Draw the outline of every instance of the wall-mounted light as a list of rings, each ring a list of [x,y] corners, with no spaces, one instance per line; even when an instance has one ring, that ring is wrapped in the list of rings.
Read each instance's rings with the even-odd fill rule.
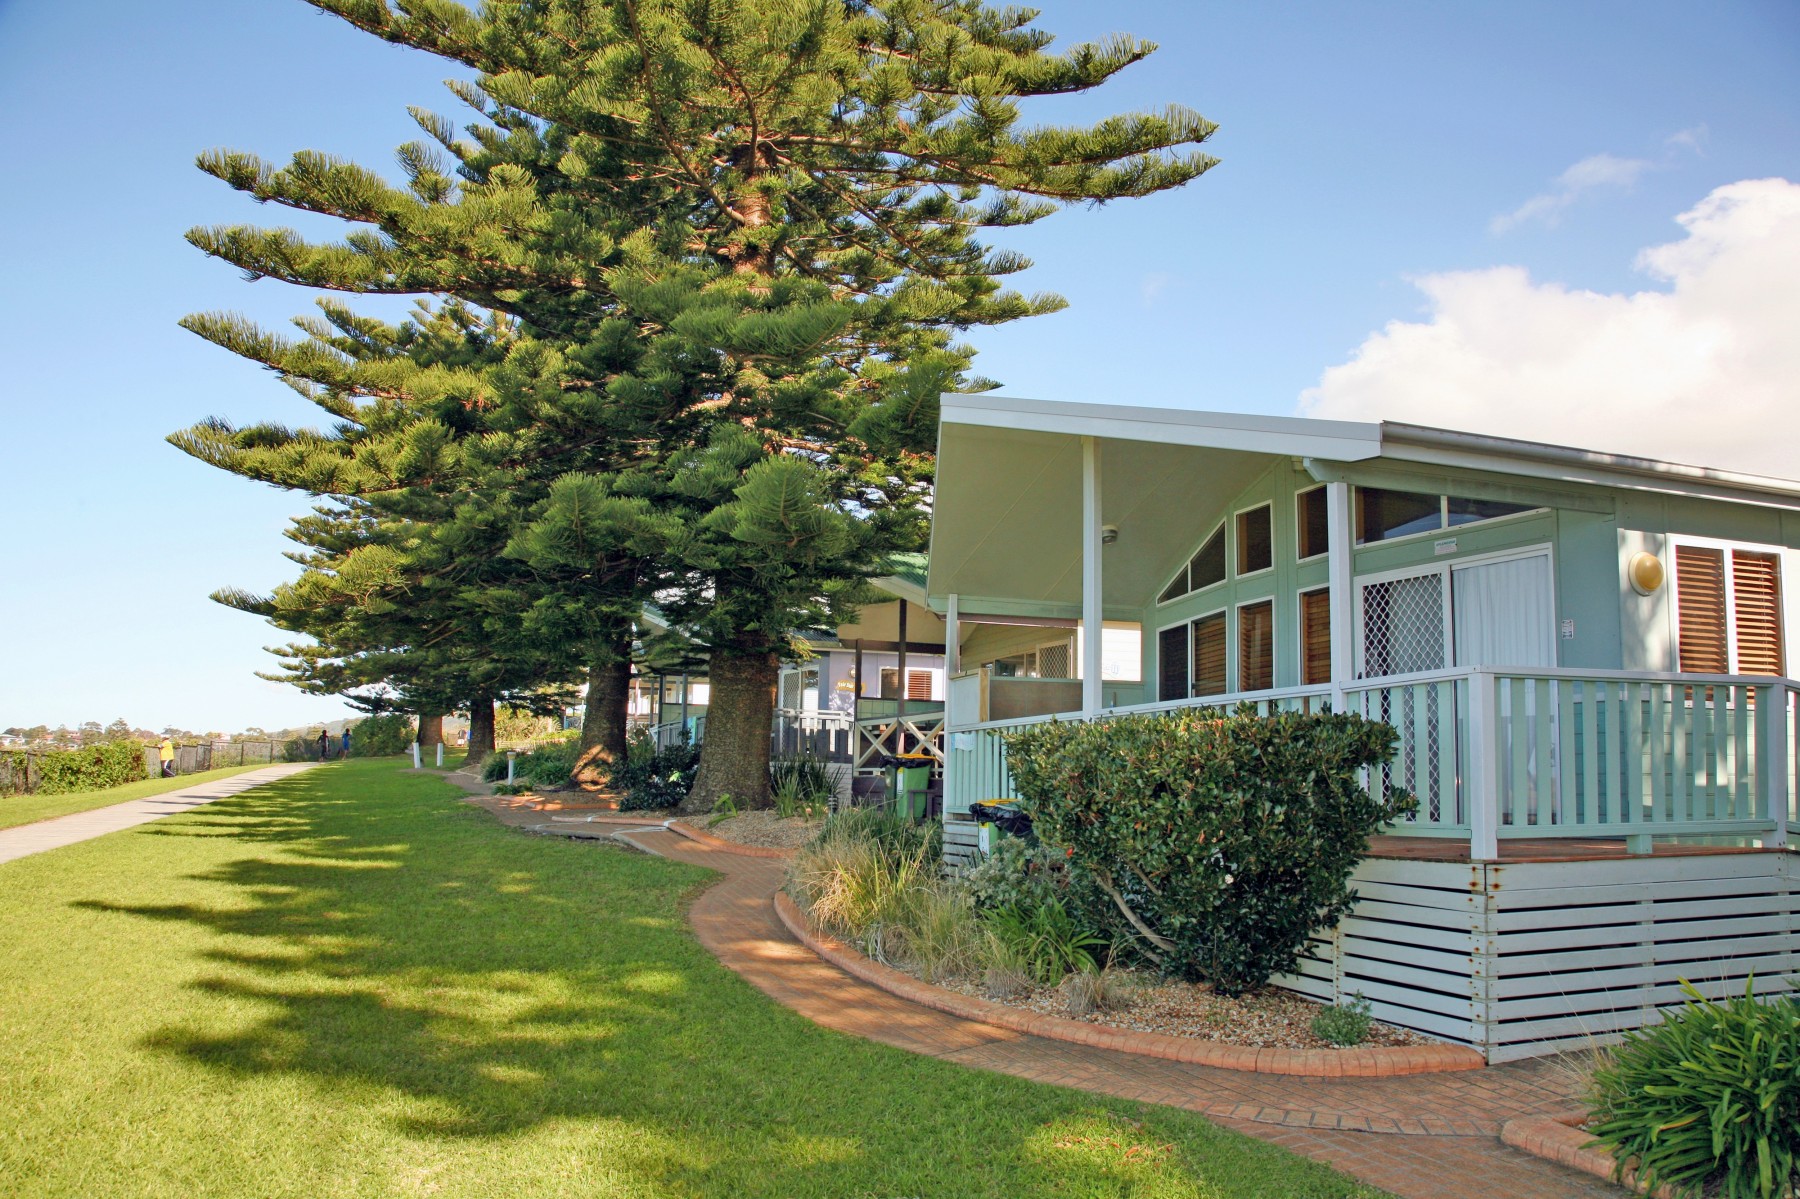
[[[1665,581],[1666,573],[1664,565],[1658,557],[1650,553],[1640,551],[1631,556],[1627,565],[1627,573],[1631,586],[1640,595],[1649,596],[1659,589]]]
[[[1101,539],[1104,544],[1110,544],[1116,541],[1119,535],[1119,530],[1116,525],[1106,524],[1102,524],[1100,531]]]

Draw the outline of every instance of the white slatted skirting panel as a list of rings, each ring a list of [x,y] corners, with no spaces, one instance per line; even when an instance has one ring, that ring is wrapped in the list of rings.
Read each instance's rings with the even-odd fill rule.
[[[1712,998],[1742,993],[1752,977],[1758,994],[1789,994],[1800,972],[1800,855],[1762,852],[1555,862],[1461,863],[1369,858],[1356,870],[1357,906],[1331,935],[1313,939],[1314,959],[1277,983],[1327,1003],[1361,993],[1379,1020],[1482,1049],[1493,1063],[1617,1040],[1627,1030],[1656,1022],[1658,1009],[1682,1003],[1684,979]]]

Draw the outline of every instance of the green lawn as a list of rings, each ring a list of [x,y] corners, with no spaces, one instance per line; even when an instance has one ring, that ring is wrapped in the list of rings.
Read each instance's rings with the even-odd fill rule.
[[[6,828],[173,791],[197,783],[228,777],[251,770],[267,768],[268,763],[231,767],[168,778],[154,778],[103,790],[47,795],[24,795],[0,796],[0,829]]]
[[[438,779],[401,772],[391,760],[332,765],[136,829],[0,866],[0,1096],[0,1194],[23,1196],[738,1196],[899,1197],[904,1196],[1374,1196],[1333,1171],[1176,1111],[1108,1100],[951,1065],[824,1031],[773,1003],[718,964],[688,933],[680,913],[704,871],[603,846],[521,835],[501,828]]]

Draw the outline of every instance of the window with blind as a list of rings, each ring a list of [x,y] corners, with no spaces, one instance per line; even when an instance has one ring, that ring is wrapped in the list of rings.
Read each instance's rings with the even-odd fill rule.
[[[1679,670],[1689,673],[1783,675],[1785,666],[1779,554],[1761,551],[1677,545],[1675,549]]]
[[[1331,682],[1330,608],[1328,587],[1302,593],[1299,598],[1300,603],[1301,681],[1303,685],[1325,684]]]
[[[1227,627],[1226,614],[1222,612],[1191,622],[1193,662],[1191,695],[1198,696],[1220,694],[1228,691],[1227,668]]]
[[[932,673],[929,669],[921,670],[909,669],[907,673],[907,696],[908,700],[928,701],[933,698]]]
[[[1319,487],[1298,493],[1296,497],[1297,554],[1301,560],[1324,554],[1328,551],[1329,526],[1328,521],[1328,500],[1326,488]]]
[[[1240,606],[1238,610],[1239,632],[1239,690],[1248,691],[1271,689],[1274,685],[1273,638],[1273,601],[1266,600]]]
[[[1186,698],[1188,694],[1188,657],[1189,629],[1184,624],[1161,630],[1158,635],[1158,700],[1165,701]]]

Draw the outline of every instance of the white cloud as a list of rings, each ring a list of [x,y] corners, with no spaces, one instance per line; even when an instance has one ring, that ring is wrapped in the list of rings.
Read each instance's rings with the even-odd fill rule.
[[[1677,132],[1665,139],[1665,147],[1671,150],[1683,150],[1700,155],[1704,155],[1704,145],[1709,133],[1708,127],[1704,123]]]
[[[1630,188],[1643,173],[1654,165],[1648,160],[1622,158],[1603,152],[1580,160],[1564,171],[1557,179],[1555,189],[1530,198],[1515,210],[1494,217],[1490,223],[1490,232],[1500,235],[1530,220],[1542,220],[1551,225],[1556,224],[1562,211],[1590,192],[1604,188]]]
[[[1717,189],[1677,219],[1687,232],[1681,240],[1643,250],[1635,265],[1669,287],[1606,295],[1532,280],[1522,268],[1510,267],[1432,275],[1414,281],[1430,301],[1429,320],[1393,323],[1366,338],[1348,362],[1330,368],[1300,399],[1303,414],[1336,419],[1396,420],[1793,478],[1800,477],[1800,184],[1779,178],[1737,182]]]

